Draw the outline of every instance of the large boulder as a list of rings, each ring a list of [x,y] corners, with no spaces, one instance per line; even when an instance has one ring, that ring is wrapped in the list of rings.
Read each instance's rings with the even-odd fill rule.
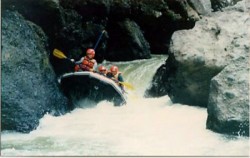
[[[236,135],[242,135],[249,136],[249,75],[249,56],[245,57],[241,57],[236,60],[226,67],[216,76],[211,81],[209,97],[208,104],[208,109],[207,128],[222,133],[226,133]],[[248,46],[248,52],[250,49]]]
[[[8,9],[9,10],[17,11],[18,12],[27,19],[31,21],[42,28],[43,30],[49,38],[50,45],[53,47],[55,35],[56,35],[57,30],[61,28],[63,23],[62,14],[63,13],[60,6],[59,5],[59,1],[57,0],[37,0],[39,1],[31,0],[2,0],[2,9],[4,10]]]
[[[68,109],[68,101],[61,93],[56,83],[55,75],[49,61],[47,49],[48,44],[46,35],[44,33],[41,28],[32,23],[27,21],[18,13],[5,10],[2,15],[2,61],[1,65],[2,73],[2,85],[1,122],[1,130],[13,130],[21,132],[29,132],[37,127],[40,119],[47,112],[57,115],[65,113]]]
[[[110,37],[109,42],[108,40],[109,46],[107,52],[105,55],[106,56],[105,58],[112,61],[125,61],[137,59],[149,58],[151,57],[149,44],[145,39],[142,32],[141,32],[140,28],[135,22],[128,19],[125,20],[117,24],[112,25],[113,28],[110,28]]]
[[[233,7],[225,8],[223,12],[215,12],[209,17],[203,17],[203,19],[197,22],[195,26],[192,30],[186,30],[176,31],[173,35],[170,50],[171,54],[165,65],[158,70],[153,80],[152,87],[147,92],[147,96],[159,96],[168,94],[173,102],[181,103],[185,104],[202,106],[206,107],[208,102],[209,88],[211,79],[215,76],[227,65],[234,59],[236,59],[249,53],[248,47],[249,47],[248,39],[249,17],[249,8],[245,7],[245,2],[239,3]],[[164,77],[164,80],[160,79]]]

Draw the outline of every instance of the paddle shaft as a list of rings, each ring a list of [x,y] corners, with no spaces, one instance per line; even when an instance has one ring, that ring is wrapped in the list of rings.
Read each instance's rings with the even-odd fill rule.
[[[97,47],[105,31],[106,30],[103,30],[96,43],[94,47],[94,49],[95,51]]]

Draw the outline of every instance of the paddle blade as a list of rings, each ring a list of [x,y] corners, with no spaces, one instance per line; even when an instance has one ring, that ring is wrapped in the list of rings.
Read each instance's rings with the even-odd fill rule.
[[[134,89],[133,85],[129,84],[131,83],[123,82],[119,82],[126,87],[128,89],[134,90]]]
[[[55,57],[62,59],[66,59],[67,58],[64,54],[64,53],[57,49],[54,49],[53,54]]]

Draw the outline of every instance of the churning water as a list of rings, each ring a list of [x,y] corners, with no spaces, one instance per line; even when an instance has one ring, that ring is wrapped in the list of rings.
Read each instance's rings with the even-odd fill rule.
[[[126,62],[115,63],[119,66],[124,74],[125,80],[134,85],[136,90],[129,92],[127,106],[114,107],[113,104],[105,101],[101,102],[96,106],[91,108],[78,108],[63,116],[55,117],[48,114],[41,119],[39,127],[35,130],[28,134],[5,132],[1,134],[1,152],[2,156],[249,156],[249,137],[229,136],[215,133],[206,129],[206,125],[207,112],[205,108],[194,107],[178,104],[172,104],[168,96],[157,98],[142,98],[143,94],[156,70],[165,60],[166,56],[154,56],[152,59],[135,61],[126,63]],[[105,62],[106,66],[114,63]]]

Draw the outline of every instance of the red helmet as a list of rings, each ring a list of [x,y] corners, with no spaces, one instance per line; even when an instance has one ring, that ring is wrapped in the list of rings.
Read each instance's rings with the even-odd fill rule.
[[[118,72],[118,67],[113,65],[112,67],[111,65],[110,71],[113,72]]]
[[[105,67],[101,65],[102,66],[99,66],[98,70],[101,71],[106,71],[106,67]]]
[[[87,55],[92,55],[94,58],[95,54],[95,50],[93,49],[87,49],[86,54]]]

